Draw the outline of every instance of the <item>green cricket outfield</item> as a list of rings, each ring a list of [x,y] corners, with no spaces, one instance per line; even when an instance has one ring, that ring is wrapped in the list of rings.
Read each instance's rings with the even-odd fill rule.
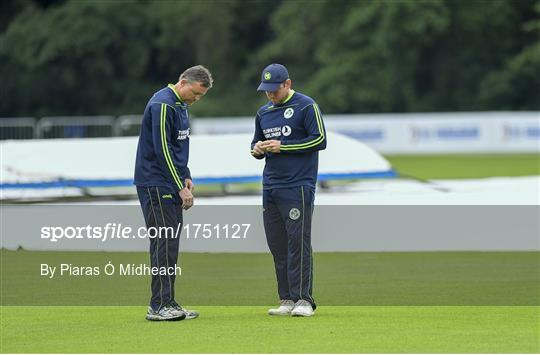
[[[154,323],[144,319],[148,294],[148,277],[122,277],[118,276],[46,278],[39,275],[39,262],[93,265],[145,262],[147,253],[2,251],[1,353],[337,353],[534,353],[540,351],[539,263],[540,253],[530,252],[315,253],[315,292],[319,306],[314,318],[271,317],[266,315],[267,308],[277,303],[271,257],[266,254],[181,254],[183,272],[176,285],[181,303],[202,312],[198,320]]]
[[[269,317],[266,310],[277,303],[272,260],[269,254],[207,254],[181,253],[180,258],[183,272],[176,285],[180,303],[202,312],[197,320],[161,323],[149,322],[144,319],[149,291],[149,277],[66,277],[49,279],[39,275],[40,263],[84,265],[103,265],[110,261],[114,263],[142,263],[148,261],[145,253],[11,251],[0,250],[1,295],[0,352],[5,353],[536,353],[540,352],[540,255],[539,251],[523,252],[315,253],[314,291],[319,307],[314,318]],[[404,174],[427,179],[538,175],[540,164],[539,155],[478,155],[448,156],[388,156],[395,169]]]
[[[145,307],[57,307],[2,307],[2,352],[13,353],[412,353],[538,353],[539,349],[538,307],[466,306],[429,307],[409,306],[321,306],[314,318],[268,317],[265,313],[267,308],[260,306],[200,306],[201,317],[195,320],[163,323],[151,323],[143,319]]]

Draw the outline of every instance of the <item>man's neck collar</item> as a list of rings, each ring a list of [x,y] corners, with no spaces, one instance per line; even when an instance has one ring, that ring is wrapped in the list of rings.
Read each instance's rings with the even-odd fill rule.
[[[184,104],[184,100],[182,99],[180,95],[177,91],[175,87],[175,85],[170,83],[169,85],[168,83],[168,88],[170,88],[181,103]]]
[[[288,95],[283,101],[278,104],[281,105],[286,103],[291,99],[295,92],[293,89],[290,89]]]

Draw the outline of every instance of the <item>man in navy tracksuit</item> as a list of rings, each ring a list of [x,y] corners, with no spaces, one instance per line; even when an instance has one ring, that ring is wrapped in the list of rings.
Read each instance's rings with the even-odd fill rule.
[[[281,302],[278,308],[269,310],[270,315],[312,316],[316,305],[312,295],[313,271],[311,240],[311,223],[318,169],[318,151],[326,149],[326,135],[321,113],[315,101],[309,97],[293,90],[287,69],[281,64],[272,64],[263,69],[261,83],[257,91],[264,91],[270,101],[259,109],[256,116],[255,131],[251,147],[251,154],[258,159],[266,158],[266,162],[263,175],[263,217],[267,241],[274,260],[278,286],[278,292]]]
[[[180,76],[177,84],[170,84],[153,95],[145,108],[139,139],[136,158],[134,183],[137,187],[137,191],[144,216],[148,234],[156,236],[150,239],[150,255],[151,267],[160,270],[175,270],[179,249],[179,239],[176,234],[180,235],[183,219],[181,210],[190,208],[193,203],[193,184],[188,166],[189,152],[189,136],[190,132],[188,112],[188,106],[199,100],[212,87],[212,76],[207,69],[200,65],[186,69]],[[174,292],[175,274],[168,271],[166,275],[161,273],[152,276],[151,286],[152,294],[146,318],[153,321],[190,319],[198,317],[198,313],[184,309],[175,301]],[[151,229],[160,233],[151,232]]]

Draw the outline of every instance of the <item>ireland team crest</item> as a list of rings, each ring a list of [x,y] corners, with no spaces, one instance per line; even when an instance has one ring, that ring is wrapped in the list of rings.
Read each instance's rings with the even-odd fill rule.
[[[289,215],[290,219],[295,220],[297,220],[300,216],[301,213],[300,213],[299,209],[295,208],[292,208],[289,213]]]
[[[287,108],[284,112],[284,117],[287,119],[293,116],[294,113],[294,109],[292,108]]]

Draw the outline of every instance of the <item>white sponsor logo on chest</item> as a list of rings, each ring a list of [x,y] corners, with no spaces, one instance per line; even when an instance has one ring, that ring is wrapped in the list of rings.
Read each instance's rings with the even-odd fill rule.
[[[281,135],[285,136],[289,136],[292,132],[292,130],[290,126],[286,125],[282,127],[275,127],[264,129],[262,131],[266,139],[267,138],[268,139],[276,137],[280,137]]]
[[[263,133],[265,137],[265,138],[269,139],[270,138],[277,137],[281,136],[281,127],[271,127],[273,128],[269,128],[263,129]]]

